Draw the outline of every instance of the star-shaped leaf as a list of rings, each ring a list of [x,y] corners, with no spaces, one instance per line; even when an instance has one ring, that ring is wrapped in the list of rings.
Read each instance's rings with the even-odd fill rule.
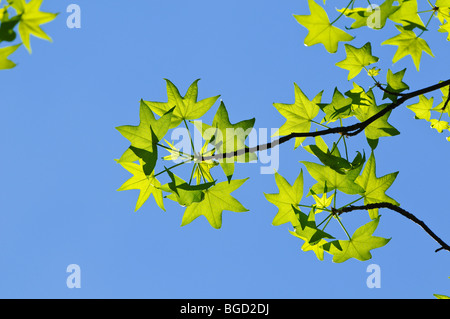
[[[336,88],[335,88],[331,103],[326,105],[322,106],[322,111],[326,114],[324,120],[329,123],[333,122],[339,119],[344,119],[352,116],[353,114],[351,106],[352,102],[352,99],[348,97],[344,97],[340,91]]]
[[[364,205],[375,203],[381,203],[385,202],[390,203],[399,207],[399,203],[390,197],[385,194],[385,193],[395,180],[398,172],[388,174],[382,177],[378,178],[376,175],[376,167],[375,158],[373,152],[369,158],[361,175],[356,178],[355,182],[362,187],[365,191],[363,195],[364,199]],[[369,214],[372,219],[378,218],[378,209],[373,209],[369,210]]]
[[[372,55],[371,43],[367,42],[363,47],[357,48],[349,44],[345,44],[345,48],[347,56],[345,60],[336,63],[336,67],[337,66],[344,69],[349,70],[348,80],[350,80],[358,75],[364,67],[379,61],[379,58]]]
[[[141,161],[139,164],[127,162],[122,162],[124,163],[119,163],[127,170],[134,175],[117,190],[120,191],[136,189],[140,191],[135,210],[136,211],[146,202],[150,195],[153,195],[157,204],[161,209],[165,210],[163,200],[161,186],[160,182],[155,178],[153,173],[150,175],[146,175],[143,168],[143,164]]]
[[[341,263],[351,258],[354,258],[361,261],[365,261],[372,258],[370,250],[381,247],[387,244],[391,240],[385,238],[372,236],[379,223],[379,216],[377,218],[357,229],[349,240],[338,240],[327,243],[322,246],[324,250],[333,255],[333,262],[337,263]]]
[[[224,154],[241,150],[246,149],[245,141],[253,129],[255,118],[241,121],[237,123],[233,124],[230,122],[228,112],[223,102],[222,101],[213,119],[212,125],[209,125],[200,121],[193,121],[194,124],[201,133],[205,140],[209,140],[211,144],[215,146],[216,154]],[[219,162],[229,181],[231,179],[234,172],[234,162],[247,162],[256,160],[256,154],[252,153],[246,153],[246,154],[219,159]]]
[[[304,45],[311,46],[320,43],[322,43],[328,52],[333,53],[337,52],[339,42],[344,42],[353,40],[353,37],[344,31],[332,25],[325,10],[313,0],[308,0],[309,7],[311,14],[309,15],[294,15],[295,19],[309,31],[304,41]]]
[[[3,69],[10,69],[16,66],[16,64],[10,60],[8,58],[10,54],[11,54],[18,49],[17,48],[22,44],[19,44],[15,45],[2,48],[0,48],[0,70]]]
[[[406,56],[410,54],[418,71],[419,71],[421,58],[423,51],[434,57],[433,53],[425,40],[419,37],[412,31],[406,29],[398,25],[395,25],[400,32],[400,34],[389,39],[383,42],[382,45],[394,45],[399,46],[393,58],[393,63],[395,63]]]
[[[44,0],[32,0],[26,4],[25,0],[13,0],[12,3],[13,8],[15,9],[18,15],[20,15],[20,20],[18,30],[24,45],[31,54],[30,35],[33,35],[39,38],[51,41],[53,40],[42,30],[40,26],[51,21],[56,18],[58,14],[43,12],[40,11],[40,7],[43,1]]]
[[[431,128],[437,129],[438,133],[442,133],[445,130],[449,130],[450,128],[449,123],[446,121],[436,119],[432,119],[430,120],[431,124]]]
[[[126,125],[115,128],[126,138],[130,141],[133,147],[152,152],[155,144],[161,140],[167,132],[169,128],[173,114],[174,108],[171,109],[162,115],[160,119],[156,120],[152,112],[146,103],[141,100],[140,105],[140,124],[137,126]]]
[[[282,224],[290,222],[294,226],[299,225],[299,221],[292,206],[297,206],[300,202],[302,198],[303,194],[303,172],[302,170],[294,182],[295,183],[291,186],[287,180],[282,176],[279,173],[275,172],[275,181],[280,193],[275,194],[268,194],[264,193],[266,199],[271,203],[278,207],[278,211],[272,222],[274,226],[282,225]]]
[[[161,186],[161,189],[165,192],[171,193],[165,197],[179,203],[181,206],[186,207],[190,205],[195,202],[200,202],[204,199],[205,195],[204,191],[211,187],[216,183],[212,182],[196,185],[191,185],[179,177],[169,170],[167,172],[171,180],[172,181]]]
[[[323,255],[324,251],[322,247],[325,243],[327,243],[325,239],[334,239],[334,237],[327,233],[322,230],[318,229],[315,220],[315,213],[311,210],[308,216],[302,212],[294,207],[293,208],[300,221],[299,225],[295,227],[295,231],[289,231],[292,235],[305,241],[302,247],[302,251],[308,251],[313,250],[319,260],[323,260]]]
[[[388,93],[388,92],[395,93],[400,93],[404,91],[409,89],[409,86],[405,83],[403,82],[403,78],[405,74],[406,70],[406,68],[396,73],[394,73],[390,70],[392,69],[388,69],[387,78],[387,84],[386,90],[383,95],[383,100],[387,98],[388,98],[392,101],[396,101],[397,99],[397,95]]]
[[[352,8],[354,9],[344,8],[336,11],[343,13],[346,16],[355,20],[355,22],[351,26],[352,29],[359,28],[365,26],[378,30],[383,28],[385,25],[388,17],[395,13],[399,8],[398,6],[393,6],[394,0],[387,0],[379,6],[375,7],[361,8]]]
[[[317,182],[311,189],[310,194],[321,194],[332,191],[335,189],[342,191],[344,193],[352,195],[356,194],[360,194],[364,192],[363,188],[354,182],[356,178],[359,174],[362,168],[362,164],[360,167],[353,169],[349,171],[345,174],[341,174],[327,166],[325,166],[311,162],[301,161],[306,167],[309,173]]]
[[[402,24],[404,28],[410,29],[416,27],[418,27],[424,30],[425,26],[418,13],[418,9],[417,0],[397,0],[400,5],[398,10],[389,16],[389,19],[397,23]]]
[[[318,114],[320,110],[319,104],[321,99],[322,93],[321,91],[311,102],[308,98],[302,91],[296,83],[294,83],[295,91],[295,100],[294,104],[273,103],[274,107],[286,118],[286,121],[274,135],[274,136],[283,135],[288,135],[292,133],[302,133],[310,131],[312,121]],[[295,138],[295,149],[305,140],[305,137]]]
[[[167,88],[168,102],[160,102],[146,101],[146,102],[152,111],[161,116],[174,107],[175,107],[170,128],[173,128],[177,126],[184,120],[193,120],[201,117],[213,106],[219,97],[219,95],[201,100],[202,101],[197,101],[198,95],[198,79],[191,84],[183,98],[178,89],[172,82],[165,78]]]
[[[431,115],[431,111],[433,108],[433,96],[429,99],[424,96],[425,95],[420,95],[419,98],[419,102],[408,106],[407,107],[415,113],[415,118],[417,119],[421,119],[430,120]]]
[[[381,137],[390,136],[395,136],[401,133],[387,121],[391,113],[391,110],[384,115],[370,124],[365,128],[365,134],[368,139],[375,140]],[[370,89],[366,94],[368,97],[367,101],[371,104],[365,105],[354,106],[354,111],[355,115],[360,122],[363,122],[376,114],[389,105],[387,104],[377,106],[374,95],[372,90]]]
[[[193,203],[187,207],[184,213],[181,226],[187,225],[200,216],[204,215],[212,227],[217,229],[221,228],[222,222],[222,215],[223,211],[244,212],[248,211],[240,202],[229,194],[234,191],[242,185],[247,179],[240,179],[238,180],[232,180],[229,182],[225,181],[217,184],[203,191],[204,197],[201,201]]]

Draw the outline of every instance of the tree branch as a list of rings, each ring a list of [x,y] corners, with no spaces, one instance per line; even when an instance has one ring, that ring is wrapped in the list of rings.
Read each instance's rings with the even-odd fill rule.
[[[267,143],[248,148],[248,147],[232,152],[217,154],[209,156],[199,156],[198,160],[203,161],[224,159],[242,155],[249,153],[253,153],[266,150],[285,143],[294,138],[303,137],[313,137],[334,134],[340,134],[348,136],[354,136],[362,132],[368,126],[375,121],[404,103],[410,99],[439,89],[450,85],[450,78],[449,80],[418,90],[408,93],[403,93],[399,95],[401,97],[387,106],[382,110],[366,120],[362,122],[347,126],[338,127],[312,132],[298,132],[283,136],[272,142]]]
[[[437,242],[442,246],[435,251],[437,252],[441,250],[446,250],[450,252],[450,246],[447,244],[430,229],[425,223],[409,212],[402,208],[394,205],[390,203],[375,203],[373,204],[369,204],[361,206],[350,206],[344,207],[340,209],[334,209],[333,213],[340,215],[340,214],[349,212],[357,210],[367,210],[381,208],[386,208],[394,211],[398,213],[412,221],[422,227],[428,235],[429,235]]]

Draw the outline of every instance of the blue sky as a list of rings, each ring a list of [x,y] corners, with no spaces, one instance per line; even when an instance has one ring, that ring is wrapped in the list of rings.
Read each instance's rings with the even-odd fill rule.
[[[120,185],[131,176],[115,161],[129,145],[115,128],[121,125],[138,125],[139,100],[167,101],[164,77],[169,79],[183,92],[199,77],[199,99],[220,94],[229,111],[231,123],[256,117],[255,128],[278,128],[285,122],[271,103],[293,103],[295,81],[310,99],[324,89],[324,100],[329,100],[336,86],[343,92],[352,88],[345,71],[333,65],[346,57],[342,45],[335,55],[328,54],[322,46],[305,47],[302,43],[307,31],[295,21],[292,14],[308,14],[307,1],[131,1],[120,5],[105,1],[80,1],[82,24],[80,29],[68,29],[66,8],[72,1],[44,0],[42,11],[60,12],[59,18],[43,27],[53,39],[52,43],[32,38],[32,56],[22,47],[10,57],[19,65],[1,76],[2,97],[0,134],[3,155],[0,159],[0,298],[433,298],[432,293],[450,294],[450,256],[447,252],[434,253],[438,245],[416,225],[395,213],[384,210],[376,235],[393,239],[387,246],[373,251],[373,259],[367,262],[352,260],[335,265],[328,254],[321,262],[310,252],[301,252],[301,242],[288,233],[289,225],[271,226],[277,208],[265,200],[263,193],[277,193],[273,175],[260,175],[258,164],[237,165],[235,178],[251,178],[233,194],[249,211],[245,213],[224,212],[222,229],[213,229],[203,217],[186,226],[180,227],[183,210],[178,204],[166,202],[167,212],[160,211],[152,198],[135,214],[134,209],[138,191],[116,192]],[[388,193],[424,221],[443,239],[449,240],[450,213],[448,209],[448,143],[443,136],[432,131],[427,123],[415,120],[412,112],[402,106],[391,115],[390,122],[401,132],[399,136],[382,140],[376,151],[377,175],[401,171]],[[449,78],[450,65],[446,61],[449,49],[445,34],[431,32],[427,36],[435,57],[423,56],[419,75],[408,57],[393,65],[384,63],[395,72],[407,67],[406,82],[414,90]],[[281,146],[279,172],[292,183],[303,167],[299,160],[313,160],[302,148],[293,151],[293,142]],[[360,47],[373,36],[373,53],[385,61],[393,57],[395,47],[378,45],[379,41],[397,33],[389,22],[389,31],[362,30],[352,44]],[[81,267],[81,289],[70,289],[66,287],[67,267],[72,263]],[[366,284],[369,264],[378,264],[381,270],[381,288],[369,289]],[[348,216],[349,229],[369,220],[364,212]],[[351,140],[354,149],[369,150],[363,136]],[[372,86],[371,79],[362,74],[355,79],[361,85]],[[217,102],[204,119],[211,120],[218,106]],[[305,171],[305,185],[312,186],[312,180]],[[336,7],[345,6],[345,1],[338,1]],[[387,69],[379,76],[384,80]]]

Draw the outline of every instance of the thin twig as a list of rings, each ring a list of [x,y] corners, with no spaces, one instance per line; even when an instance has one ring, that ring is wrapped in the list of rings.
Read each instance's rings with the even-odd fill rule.
[[[424,222],[420,220],[414,215],[402,208],[398,206],[394,205],[390,203],[372,203],[374,204],[369,204],[361,206],[349,206],[337,209],[333,212],[338,215],[349,212],[357,210],[367,210],[381,208],[386,208],[394,211],[398,213],[412,221],[422,227],[428,235],[429,235],[437,242],[442,246],[435,251],[437,252],[441,250],[446,250],[450,252],[450,246],[446,243],[431,230]]]
[[[210,156],[199,156],[198,160],[203,161],[212,160],[216,160],[235,157],[249,153],[253,153],[270,149],[287,142],[293,138],[322,136],[332,134],[340,134],[348,136],[354,136],[362,132],[368,126],[375,121],[404,103],[410,99],[439,89],[446,86],[450,86],[450,78],[449,80],[418,90],[409,93],[401,94],[401,98],[393,102],[371,117],[362,122],[347,126],[338,127],[312,132],[297,132],[281,137],[275,141],[248,148],[248,147],[232,152],[215,154]]]

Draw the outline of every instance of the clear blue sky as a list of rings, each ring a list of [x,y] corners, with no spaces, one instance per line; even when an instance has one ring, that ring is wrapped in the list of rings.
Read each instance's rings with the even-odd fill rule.
[[[335,265],[328,254],[321,262],[310,252],[301,252],[301,241],[288,234],[289,225],[271,226],[277,208],[265,200],[263,193],[277,193],[273,175],[261,175],[257,164],[237,166],[235,178],[251,177],[234,195],[250,211],[246,213],[224,212],[222,229],[215,230],[202,217],[185,227],[180,227],[183,210],[178,204],[166,202],[167,212],[160,211],[152,198],[135,214],[134,209],[138,191],[116,192],[131,175],[115,162],[129,144],[114,127],[122,125],[136,125],[139,120],[139,100],[167,101],[164,78],[170,79],[184,93],[191,82],[200,77],[199,98],[220,94],[228,109],[232,123],[256,117],[256,128],[277,128],[285,121],[273,106],[272,102],[293,103],[295,81],[310,98],[325,89],[324,100],[329,100],[336,85],[342,93],[351,88],[346,71],[333,66],[345,57],[342,45],[338,54],[328,54],[322,46],[305,47],[302,43],[307,31],[295,21],[292,14],[308,14],[307,1],[129,1],[120,5],[105,1],[77,1],[82,11],[82,29],[68,29],[66,8],[72,1],[44,0],[43,11],[61,12],[57,19],[43,28],[53,37],[53,44],[32,37],[32,56],[22,47],[10,57],[19,64],[12,71],[3,71],[0,80],[2,91],[0,136],[3,155],[0,160],[0,298],[31,298],[433,298],[432,293],[450,294],[450,253],[433,253],[439,246],[417,226],[396,213],[384,210],[376,235],[393,239],[386,247],[373,251],[373,259],[367,262],[352,260]],[[400,136],[382,140],[376,151],[378,176],[401,171],[388,193],[427,224],[438,234],[450,242],[450,219],[448,181],[449,142],[431,130],[427,123],[414,120],[412,112],[402,106],[391,115],[390,122],[401,132]],[[420,75],[415,70],[409,57],[390,67],[395,71],[408,67],[405,80],[413,90],[450,78],[449,47],[445,34],[435,33],[429,38],[435,57],[423,56]],[[297,162],[313,158],[301,148],[293,151],[293,142],[281,146],[279,172],[292,183],[303,166]],[[376,40],[388,38],[385,32],[363,31],[352,44],[362,46],[368,39],[365,35],[374,36],[373,54],[388,61],[396,47],[378,45]],[[381,289],[370,289],[366,286],[367,268],[371,263],[381,266]],[[66,266],[77,263],[81,268],[81,289],[68,289]],[[347,218],[352,231],[352,222],[369,222],[366,214],[357,212]],[[369,150],[363,137],[355,137],[352,145]],[[354,80],[367,87],[372,84],[370,78],[361,75]],[[212,119],[218,103],[207,114],[206,119]],[[305,185],[313,185],[305,171]],[[336,1],[336,7],[345,6],[345,1]],[[396,32],[390,22],[388,35]],[[385,80],[385,68],[380,77]]]

